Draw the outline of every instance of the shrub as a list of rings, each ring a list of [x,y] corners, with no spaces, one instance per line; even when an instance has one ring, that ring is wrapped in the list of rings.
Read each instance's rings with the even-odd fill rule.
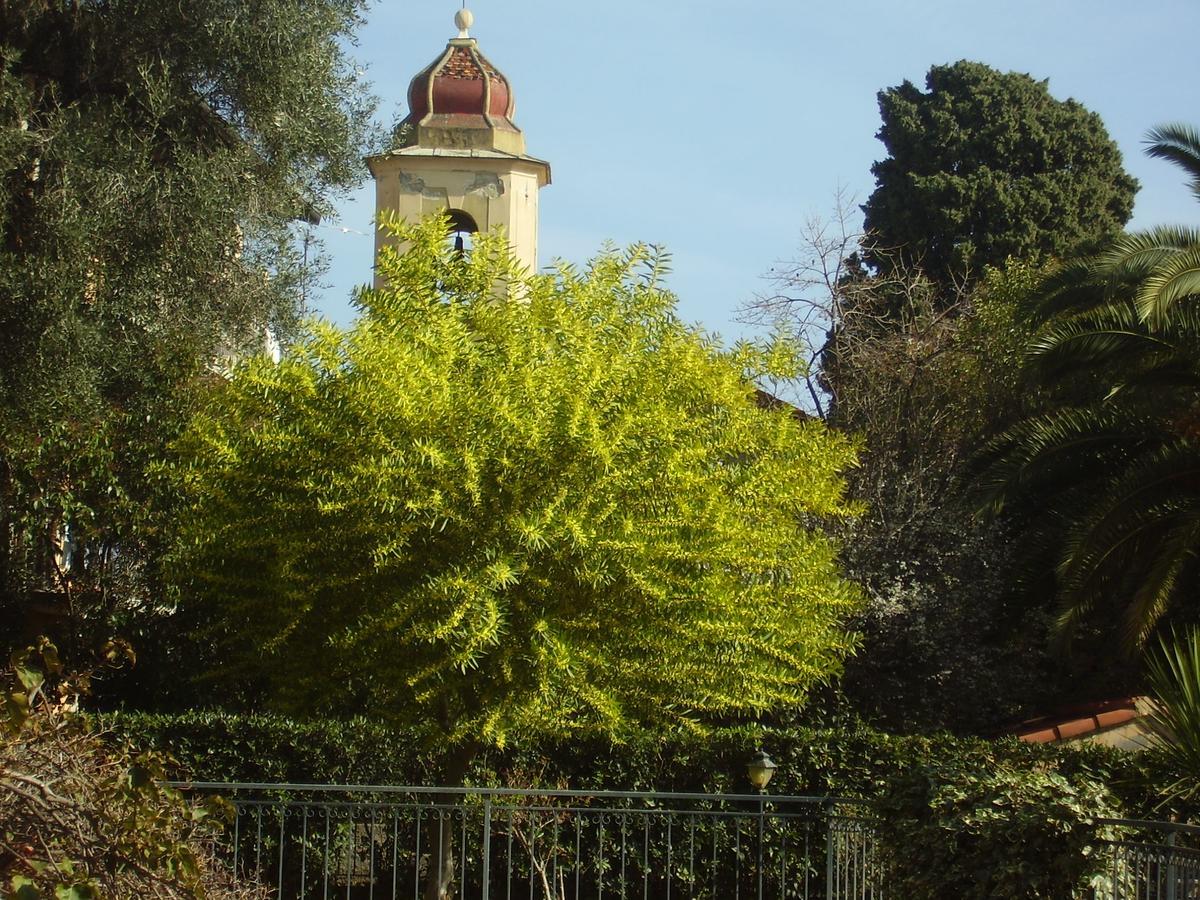
[[[737,725],[715,728],[703,735],[675,734],[659,740],[639,739],[616,744],[602,740],[518,743],[480,755],[468,775],[468,784],[501,784],[512,771],[544,771],[548,779],[582,789],[746,791],[745,762],[761,745],[780,763],[772,793],[843,794],[863,798],[879,797],[896,774],[919,766],[953,761],[964,770],[986,771],[1002,766],[1052,769],[1070,777],[1117,783],[1136,809],[1153,794],[1141,784],[1143,763],[1103,747],[1065,748],[1025,745],[1013,739],[991,740],[947,735],[897,736],[849,719],[820,727],[792,724],[775,726]],[[178,761],[179,776],[204,781],[388,784],[431,783],[442,769],[440,757],[422,731],[389,729],[363,720],[298,720],[276,715],[231,714],[215,711],[194,711],[181,714],[107,713],[97,717],[102,727],[134,745],[157,747]]]
[[[968,895],[1013,900],[1028,898],[1071,898],[1097,875],[1100,863],[1097,852],[1103,841],[1102,829],[1093,818],[1115,815],[1113,799],[1104,786],[1084,777],[1069,778],[1049,768],[1019,768],[1010,764],[988,770],[947,763],[920,766],[895,776],[875,806],[887,826],[879,830],[888,890],[911,900],[957,900]]]
[[[1067,748],[937,734],[925,736],[892,736],[851,720],[820,727],[796,725],[722,727],[702,736],[682,735],[616,744],[599,741],[520,744],[479,756],[466,777],[467,784],[503,785],[534,771],[542,784],[582,789],[669,790],[746,793],[745,761],[762,745],[780,765],[771,793],[861,797],[875,802],[896,894],[910,899],[977,896],[975,883],[986,884],[989,897],[1067,897],[1068,887],[1086,880],[1100,835],[1090,819],[1104,815],[1195,817],[1197,809],[1177,804],[1167,811],[1155,811],[1161,799],[1157,786],[1173,776],[1151,753],[1132,756],[1101,747]],[[420,732],[391,730],[363,721],[293,720],[277,716],[193,712],[181,715],[110,713],[100,718],[107,730],[134,744],[159,747],[180,761],[179,773],[200,780],[310,783],[435,784],[442,763]]]
[[[255,900],[268,895],[257,887],[237,884],[230,872],[214,859],[209,842],[214,814],[229,812],[228,805],[216,800],[206,803],[188,801],[163,783],[166,760],[159,753],[130,751],[123,743],[105,739],[59,701],[47,699],[44,674],[26,661],[18,661],[9,672],[0,671],[0,686],[5,686],[0,728],[0,895],[18,900],[104,900],[108,898],[207,898],[211,900]]]

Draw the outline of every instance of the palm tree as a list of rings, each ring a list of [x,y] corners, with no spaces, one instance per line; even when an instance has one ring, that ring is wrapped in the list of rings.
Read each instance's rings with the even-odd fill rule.
[[[1147,655],[1147,669],[1150,691],[1157,709],[1150,721],[1158,750],[1169,767],[1175,780],[1163,789],[1167,799],[1193,800],[1200,795],[1200,630],[1193,628],[1182,634],[1172,633],[1171,638],[1163,637],[1156,652]]]
[[[1180,227],[1159,227],[1146,232],[1122,237],[1104,257],[1104,263],[1116,278],[1127,276],[1141,279],[1134,299],[1141,319],[1161,326],[1175,304],[1200,296],[1200,230]],[[1189,177],[1189,189],[1200,200],[1200,131],[1181,124],[1172,124],[1151,130],[1147,136],[1147,155],[1175,162]]]
[[[983,454],[986,469],[980,484],[986,506],[995,512],[1015,503],[1033,514],[1030,545],[1053,560],[1060,605],[1059,630],[1068,635],[1097,607],[1113,600],[1122,605],[1122,629],[1126,650],[1143,646],[1175,598],[1200,581],[1200,231],[1184,228],[1158,228],[1125,236],[1097,256],[1068,263],[1047,281],[1034,313],[1043,324],[1028,353],[1032,371],[1060,399],[1053,406],[1004,433]],[[1177,162],[1191,175],[1192,189],[1200,198],[1200,134],[1181,125],[1151,131],[1149,154]]]

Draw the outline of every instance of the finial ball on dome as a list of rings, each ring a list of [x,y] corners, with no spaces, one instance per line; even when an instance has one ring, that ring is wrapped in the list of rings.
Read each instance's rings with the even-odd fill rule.
[[[463,8],[456,13],[455,18],[455,23],[460,32],[459,37],[464,38],[469,36],[469,30],[474,22],[474,18],[473,14],[469,9]]]

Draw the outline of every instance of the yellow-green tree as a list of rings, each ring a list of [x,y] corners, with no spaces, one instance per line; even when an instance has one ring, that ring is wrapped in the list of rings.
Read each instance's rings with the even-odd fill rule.
[[[839,574],[835,545],[821,530],[821,521],[850,513],[839,473],[854,462],[853,447],[820,424],[756,404],[753,377],[795,367],[787,345],[726,350],[675,316],[672,296],[659,286],[662,258],[646,247],[602,254],[582,271],[563,265],[552,275],[526,277],[517,271],[500,236],[483,236],[467,258],[445,247],[444,222],[397,230],[412,249],[378,260],[386,287],[359,294],[360,317],[350,331],[319,324],[278,363],[250,359],[223,385],[180,443],[176,471],[189,502],[175,558],[186,606],[206,614],[220,650],[218,673],[260,685],[282,709],[327,713],[365,712],[394,723],[428,722],[444,744],[475,748],[535,735],[609,734],[700,726],[706,718],[801,703],[810,688],[835,674],[854,642],[840,624],[858,602],[858,591]]]

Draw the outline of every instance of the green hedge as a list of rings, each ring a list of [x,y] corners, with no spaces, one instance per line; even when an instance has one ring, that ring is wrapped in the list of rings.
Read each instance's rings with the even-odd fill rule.
[[[1071,780],[1090,780],[1110,786],[1121,805],[1146,815],[1158,799],[1152,785],[1155,775],[1150,756],[1134,757],[1101,747],[1065,748],[1022,744],[1014,739],[993,740],[945,735],[896,737],[861,724],[845,723],[839,727],[719,728],[702,737],[687,736],[617,745],[590,741],[517,745],[480,755],[467,778],[471,784],[497,784],[517,780],[587,789],[747,791],[743,765],[760,745],[781,765],[772,792],[879,798],[899,775],[928,766],[952,766],[961,773],[992,771],[1002,767],[1054,771]],[[293,720],[279,716],[190,712],[181,714],[109,713],[98,717],[100,725],[122,741],[164,749],[180,763],[180,773],[197,780],[381,784],[437,783],[443,760],[420,733],[391,730],[365,721]]]
[[[849,796],[871,799],[880,818],[881,857],[896,895],[918,900],[940,900],[972,895],[982,884],[991,898],[1065,897],[1092,874],[1100,834],[1089,818],[1104,815],[1196,819],[1198,809],[1162,807],[1156,786],[1173,778],[1153,755],[1131,756],[1101,747],[1061,748],[945,735],[896,737],[853,722],[835,727],[720,728],[703,737],[687,736],[619,745],[590,742],[550,743],[491,751],[477,758],[466,779],[469,784],[746,793],[745,763],[760,744],[780,763],[772,793]],[[164,750],[179,763],[178,776],[207,781],[369,784],[431,784],[440,782],[444,761],[420,733],[394,731],[363,721],[297,721],[277,716],[193,712],[179,715],[111,713],[97,718],[114,739]]]
[[[986,771],[945,761],[898,773],[874,807],[887,824],[882,857],[889,893],[914,900],[958,900],[963,897],[1029,898],[1076,897],[1102,869],[1101,840],[1106,829],[1094,819],[1117,814],[1114,798],[1102,784],[1085,777],[1070,778],[1052,769],[1020,767],[1007,763]]]

